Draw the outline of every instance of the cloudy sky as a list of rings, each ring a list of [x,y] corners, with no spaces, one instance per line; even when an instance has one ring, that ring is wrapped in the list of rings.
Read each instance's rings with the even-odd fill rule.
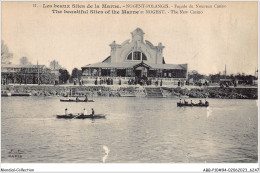
[[[98,15],[70,14],[52,14],[51,9],[39,7],[43,4],[54,4],[54,2],[37,2],[38,8],[33,8],[34,2],[2,2],[2,39],[8,46],[10,51],[14,54],[13,63],[18,65],[20,57],[25,56],[35,65],[37,61],[41,64],[49,65],[50,61],[55,59],[64,67],[71,71],[75,67],[79,68],[85,65],[101,61],[110,55],[110,49],[109,45],[114,40],[119,44],[132,37],[130,33],[139,26],[145,32],[144,39],[149,41],[156,45],[160,42],[165,46],[164,55],[166,63],[176,64],[181,63],[188,63],[189,70],[195,70],[205,74],[223,72],[226,63],[228,74],[235,73],[240,73],[253,74],[258,65],[257,54],[257,33],[258,29],[257,22],[257,2],[218,2],[228,7],[222,9],[214,8],[204,10],[202,15],[173,15],[169,14],[153,15],[106,15],[102,14]],[[197,2],[192,5],[200,4],[205,5],[213,5],[217,2]],[[192,2],[173,2],[169,5],[179,4],[180,5],[194,3]],[[56,4],[66,4],[66,2],[56,2]],[[75,2],[67,2],[67,4],[75,4]],[[87,2],[81,2],[81,4],[90,4]],[[148,2],[151,4],[155,2]]]

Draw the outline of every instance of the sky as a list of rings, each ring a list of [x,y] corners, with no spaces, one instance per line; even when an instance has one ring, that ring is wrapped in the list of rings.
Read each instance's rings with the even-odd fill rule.
[[[26,56],[32,64],[37,63],[47,65],[53,60],[57,60],[61,66],[65,67],[70,71],[75,67],[80,68],[86,65],[102,61],[110,55],[110,45],[114,40],[119,44],[132,37],[130,33],[139,26],[144,32],[144,40],[148,40],[157,46],[160,41],[165,47],[163,54],[167,64],[179,64],[188,63],[188,70],[196,70],[200,73],[205,74],[214,74],[219,72],[223,72],[226,64],[227,70],[227,74],[235,74],[239,73],[254,74],[255,70],[258,66],[258,35],[257,2],[218,2],[227,6],[226,8],[219,8],[203,9],[203,14],[187,15],[156,14],[130,15],[111,15],[99,14],[95,15],[73,14],[53,14],[49,8],[42,8],[42,4],[75,4],[75,2],[2,2],[2,39],[8,46],[10,51],[14,56],[12,62],[14,64],[18,64],[21,57]],[[172,5],[176,4],[181,5],[188,4],[213,5],[217,2],[164,2]],[[111,2],[111,4],[121,4],[125,2]],[[77,2],[77,4],[90,4],[87,2]],[[33,3],[37,3],[38,8],[33,8]],[[145,2],[150,4],[154,4],[157,2]],[[100,4],[105,2],[95,2],[93,3]],[[135,4],[138,2],[131,2]]]

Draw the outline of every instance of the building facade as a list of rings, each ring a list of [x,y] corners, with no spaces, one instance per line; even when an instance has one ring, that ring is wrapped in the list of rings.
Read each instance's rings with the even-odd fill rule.
[[[163,54],[164,47],[162,43],[158,43],[155,47],[150,41],[146,40],[144,42],[144,33],[142,29],[138,28],[131,32],[132,39],[126,40],[122,44],[118,44],[114,41],[109,45],[111,48],[110,56],[103,61],[98,63],[86,65],[87,66],[82,67],[82,72],[83,78],[94,77],[123,77],[128,78],[132,77],[139,78],[143,77],[150,78],[178,80],[187,80],[187,64],[166,64]]]
[[[27,65],[23,66],[19,65],[2,65],[1,70],[1,83],[4,84],[14,83],[21,84],[38,84],[38,80],[39,82],[39,84],[53,84],[56,78],[56,75],[50,69],[43,65]]]

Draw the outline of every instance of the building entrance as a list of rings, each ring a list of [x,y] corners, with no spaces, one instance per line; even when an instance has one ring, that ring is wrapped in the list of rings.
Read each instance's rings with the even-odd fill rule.
[[[136,68],[135,71],[135,76],[139,78],[142,77],[147,77],[147,73],[148,71],[146,67],[140,66]]]
[[[136,69],[135,72],[135,77],[136,77],[140,78],[142,75],[142,70],[140,70]]]

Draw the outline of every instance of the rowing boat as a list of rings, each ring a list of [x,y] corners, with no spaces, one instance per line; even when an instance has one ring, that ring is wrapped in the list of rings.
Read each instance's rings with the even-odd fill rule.
[[[120,95],[120,97],[137,97],[134,95]]]
[[[80,100],[70,99],[60,99],[60,102],[94,102],[94,100],[82,100],[78,99]]]
[[[31,96],[33,94],[29,93],[12,93],[11,96]]]
[[[106,115],[98,114],[93,116],[91,115],[75,114],[70,114],[66,115],[56,115],[56,118],[63,119],[88,119],[86,118],[93,119],[105,119],[106,117]]]
[[[201,103],[196,104],[192,103],[193,104],[185,103],[179,103],[178,101],[177,106],[178,107],[182,107],[186,106],[193,107],[208,107],[209,105],[209,103],[206,103],[202,104],[204,103],[200,104]]]
[[[5,93],[1,93],[1,96],[31,96],[31,93],[12,93],[9,92]]]

